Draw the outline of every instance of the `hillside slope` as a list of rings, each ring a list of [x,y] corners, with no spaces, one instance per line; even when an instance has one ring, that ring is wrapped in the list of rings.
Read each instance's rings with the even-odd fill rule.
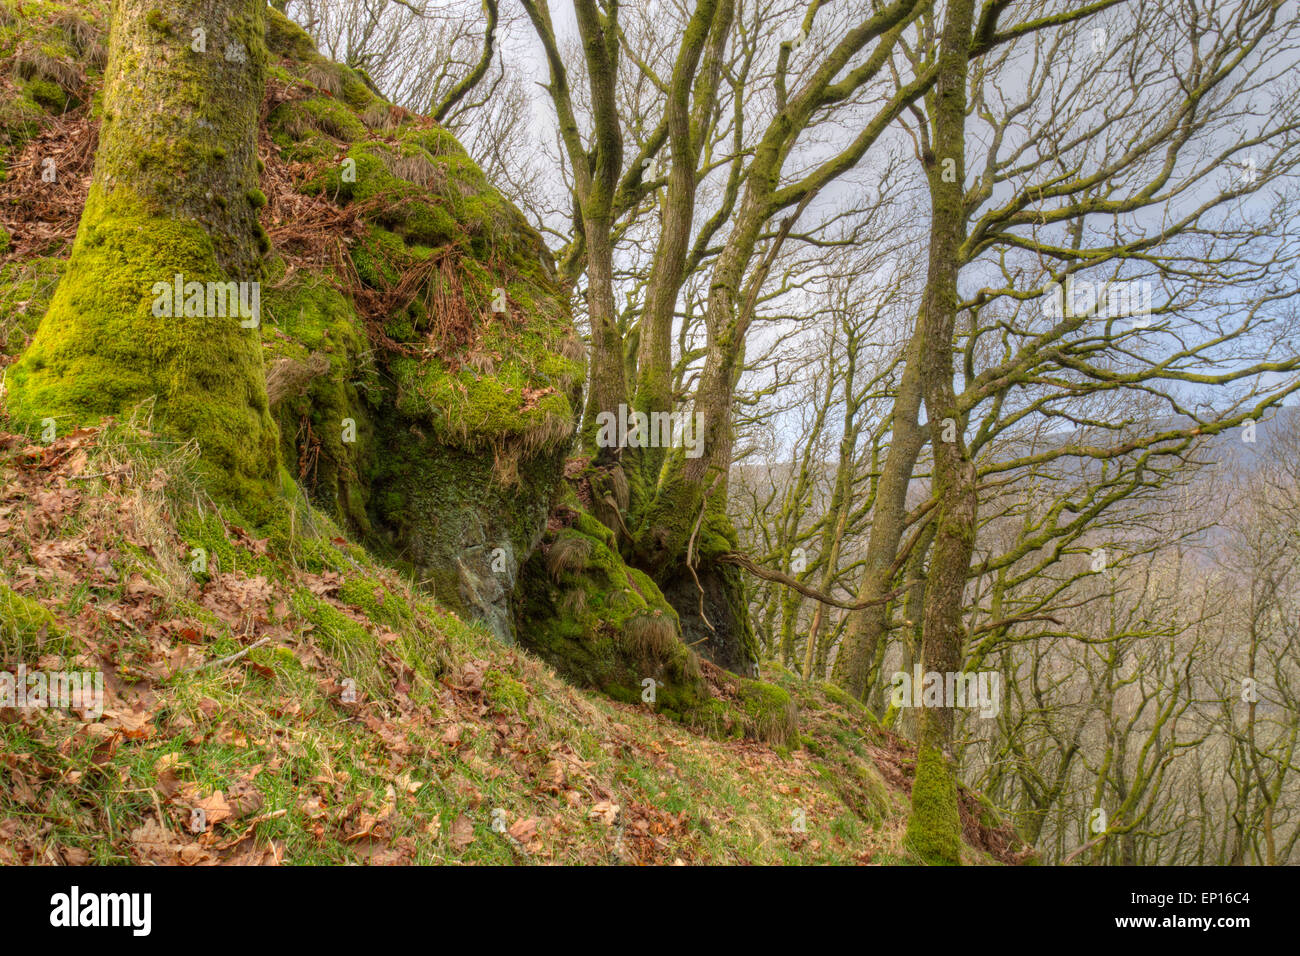
[[[643,707],[575,689],[530,654],[504,646],[481,625],[467,625],[345,539],[329,519],[300,502],[302,521],[285,553],[222,519],[188,471],[193,449],[158,440],[132,425],[110,424],[38,445],[12,433],[0,436],[0,629],[4,660],[47,670],[103,670],[103,714],[98,720],[58,708],[0,709],[0,862],[73,863],[551,862],[568,863],[900,863],[909,860],[902,838],[915,753],[829,684],[808,686],[777,668],[764,674],[792,694],[799,711],[799,737],[787,748],[699,735]],[[1014,837],[973,794],[963,794],[967,862],[1018,862]],[[190,833],[196,807],[206,814],[206,832]],[[198,548],[206,554],[206,570],[194,571]]]

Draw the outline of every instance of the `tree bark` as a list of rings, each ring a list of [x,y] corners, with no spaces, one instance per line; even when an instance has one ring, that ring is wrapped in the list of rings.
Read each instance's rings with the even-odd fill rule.
[[[935,463],[932,494],[938,499],[923,614],[922,670],[944,675],[961,670],[963,599],[974,542],[976,512],[975,469],[962,433],[964,424],[955,404],[953,355],[960,249],[965,235],[964,182],[964,130],[967,72],[973,15],[973,0],[953,0],[947,10],[939,52],[939,74],[931,102],[933,154],[925,157],[932,207],[927,280],[920,316],[921,378]],[[919,710],[918,763],[907,833],[909,846],[927,863],[959,863],[961,830],[951,750],[954,722],[953,701],[943,700],[942,705]]]
[[[262,0],[177,0],[163,7],[141,0],[117,0],[113,6],[101,128],[92,182],[66,272],[28,350],[8,374],[9,410],[21,424],[52,417],[63,432],[108,416],[125,416],[152,398],[153,426],[197,442],[216,491],[246,500],[252,518],[277,471],[277,438],[266,395],[254,304],[259,303],[261,259],[269,245],[256,217],[264,199],[258,189],[256,142],[265,67],[265,6]],[[211,296],[209,283],[244,283],[249,316],[233,306],[225,285]]]

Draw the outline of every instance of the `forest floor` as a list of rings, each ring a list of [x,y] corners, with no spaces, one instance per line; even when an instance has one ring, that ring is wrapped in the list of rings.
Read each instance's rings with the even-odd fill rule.
[[[790,748],[703,736],[641,706],[623,705],[567,685],[548,665],[442,610],[411,582],[374,561],[301,500],[288,542],[259,541],[206,499],[193,473],[193,448],[163,441],[132,425],[110,423],[42,444],[0,433],[0,652],[1,667],[103,673],[102,714],[58,707],[0,708],[0,863],[262,864],[343,863],[899,864],[911,861],[903,840],[915,752],[849,697],[828,684],[806,683],[776,665],[762,675],[785,688],[798,704],[800,734]],[[964,863],[1019,863],[1031,859],[996,811],[963,789]]]

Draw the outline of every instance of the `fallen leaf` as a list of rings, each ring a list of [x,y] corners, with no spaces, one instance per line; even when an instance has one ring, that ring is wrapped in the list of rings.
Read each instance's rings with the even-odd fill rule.
[[[474,842],[475,838],[473,825],[469,818],[462,814],[452,822],[449,833],[451,844],[458,851],[464,849]]]

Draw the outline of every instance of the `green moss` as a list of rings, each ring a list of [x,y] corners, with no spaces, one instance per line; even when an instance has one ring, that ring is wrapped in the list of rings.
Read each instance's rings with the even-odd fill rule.
[[[361,111],[379,99],[364,80],[360,72],[349,67],[341,65],[338,67],[342,85],[341,96],[344,102],[354,110]]]
[[[932,865],[956,865],[960,863],[961,825],[958,809],[956,785],[949,765],[942,753],[935,748],[922,746],[919,751],[915,777],[912,790],[911,811],[908,821],[905,843],[910,852],[923,862]]]
[[[521,714],[526,710],[529,694],[524,685],[510,676],[496,669],[489,669],[484,675],[482,687],[485,700],[496,710],[509,713]]]
[[[196,580],[202,583],[212,579],[216,574],[241,572],[250,576],[261,574],[269,577],[275,573],[275,565],[269,555],[257,555],[231,541],[222,517],[213,511],[188,510],[177,519],[177,528],[187,546],[186,564],[191,566],[195,559],[194,550],[201,549],[206,571],[192,571]]]
[[[24,146],[31,138],[37,134],[47,121],[47,114],[44,108],[28,95],[0,97],[0,127],[3,131],[3,139],[5,144],[4,155],[11,155]]]
[[[747,736],[783,746],[796,738],[798,730],[797,711],[789,694],[784,690],[772,684],[756,680],[742,679],[738,691],[740,705],[750,730]]]
[[[490,183],[449,132],[419,119],[391,128],[390,111],[359,72],[320,58],[307,34],[281,14],[268,9],[265,24],[266,74],[295,92],[268,115],[265,126],[283,162],[308,161],[318,167],[303,189],[358,206],[363,234],[347,247],[357,278],[380,296],[413,289],[409,303],[364,316],[344,292],[354,282],[352,268],[288,268],[272,254],[263,260],[261,332],[220,327],[199,318],[158,319],[150,314],[152,284],[182,273],[188,281],[220,281],[216,263],[229,261],[228,237],[206,236],[196,222],[160,221],[124,192],[90,195],[73,255],[75,281],[54,288],[47,316],[22,359],[9,369],[10,409],[21,428],[53,416],[63,431],[142,406],[162,433],[197,438],[210,487],[226,502],[240,499],[244,525],[292,549],[307,568],[339,568],[339,555],[296,534],[287,505],[297,481],[337,526],[430,583],[445,604],[473,617],[498,572],[485,572],[486,556],[506,551],[499,604],[507,622],[515,572],[537,543],[574,426],[585,371],[567,300],[541,238]],[[130,171],[145,197],[199,168],[228,167],[227,136],[181,138],[165,150],[145,142],[100,139],[110,165]],[[0,331],[10,352],[23,346],[46,303],[34,280],[0,276]],[[204,118],[220,133],[232,122],[200,83],[181,83],[175,108]],[[211,202],[231,213],[245,199],[263,209],[268,186],[244,182]],[[9,133],[48,122],[31,97],[11,97]],[[395,608],[349,593],[367,619],[391,626]],[[292,384],[271,404],[261,395],[261,378],[279,369]],[[234,30],[255,57],[261,58],[260,14]],[[214,542],[218,567],[246,560]],[[510,309],[505,316],[491,309],[497,288],[505,289]],[[260,251],[274,253],[260,224],[254,236]],[[365,124],[379,115],[384,106],[383,139]],[[166,13],[152,15],[150,29],[165,27]],[[5,300],[26,304],[5,317]],[[344,440],[344,422],[355,427],[355,441]],[[464,597],[477,580],[483,594]]]
[[[400,236],[382,228],[373,228],[353,249],[352,260],[360,279],[373,288],[382,289],[396,284],[401,278],[398,265],[406,247]]]
[[[414,616],[409,606],[394,594],[376,578],[352,574],[344,583],[339,593],[340,600],[359,607],[369,620],[399,630],[412,627]]]
[[[33,599],[21,595],[0,582],[0,663],[35,662],[53,643],[61,642],[63,631],[54,615]]]
[[[569,439],[576,412],[568,393],[556,391],[538,397],[539,385],[521,356],[500,362],[494,375],[482,375],[465,366],[452,371],[443,359],[429,357],[422,360],[404,357],[396,359],[391,366],[398,388],[396,399],[398,409],[408,416],[425,420],[445,439],[470,448],[483,448],[503,438],[514,438],[534,447],[552,447]]]
[[[268,6],[266,26],[266,44],[269,51],[280,58],[296,60],[306,60],[321,59],[309,34],[284,14],[273,7]]]
[[[863,703],[839,686],[828,681],[821,681],[818,686],[827,699],[844,708],[858,718],[868,720],[874,724],[878,723],[874,715]]]
[[[11,262],[0,268],[0,351],[13,355],[20,352],[36,329],[53,295],[65,265],[63,260],[51,257],[38,257]]]
[[[24,84],[24,96],[49,113],[58,114],[64,112],[68,105],[68,96],[65,90],[54,81],[46,78],[33,78]]]
[[[387,654],[395,655],[427,688],[443,672],[447,663],[444,636],[432,627],[404,625],[397,633],[390,633],[383,644],[373,629],[304,589],[299,589],[292,597],[294,609],[311,623],[310,635],[332,657],[342,665],[343,676],[355,680],[358,689],[368,695],[387,696],[394,691],[395,679],[391,665],[384,661]]]
[[[369,477],[372,521],[377,531],[370,544],[428,582],[444,606],[473,617],[489,616],[497,633],[507,636],[510,623],[505,597],[517,565],[534,548],[560,474],[558,455],[522,457],[514,461],[515,481],[504,482],[492,457],[464,451],[423,434],[421,426],[401,417],[377,421],[377,445],[386,451],[373,462]]]
[[[1000,811],[996,808],[988,797],[982,793],[974,792],[979,806],[979,823],[987,829],[996,829],[1003,825],[1003,820]]]
[[[375,449],[374,428],[369,415],[382,403],[380,377],[370,356],[367,340],[351,304],[328,281],[299,274],[288,282],[278,277],[277,266],[264,300],[263,346],[269,369],[279,362],[308,363],[313,355],[328,360],[327,370],[304,383],[303,389],[281,397],[274,410],[280,428],[282,459],[291,464],[294,477],[308,489],[314,502],[342,525],[363,535],[369,532],[367,509],[369,494],[364,475]],[[355,425],[355,441],[345,441],[344,423],[350,419]]]
[[[695,655],[680,641],[677,615],[648,576],[627,566],[602,533],[584,534],[585,523],[548,534],[543,545],[521,572],[520,641],[543,656],[572,682],[597,689],[626,703],[640,703],[645,679],[655,680],[655,709],[681,718],[708,700]]]
[[[279,144],[284,145],[307,138],[315,131],[345,142],[353,142],[366,138],[367,132],[366,127],[353,111],[344,104],[326,96],[314,96],[303,99],[288,101],[277,106],[267,118],[268,129]]]
[[[759,740],[769,744],[782,753],[799,741],[798,713],[792,698],[784,689],[762,681],[739,678],[733,689],[736,698],[711,697],[682,715],[687,722],[715,736],[723,738]]]
[[[383,670],[378,642],[365,626],[303,589],[295,592],[293,599],[295,611],[304,617],[313,625],[312,636],[330,656],[341,664],[343,679],[350,678],[356,682],[357,689],[369,696],[389,693],[390,678]]]
[[[427,129],[417,128],[405,132],[405,140],[427,152],[431,157],[438,158],[449,157],[466,158],[468,153],[451,132],[439,126]]]
[[[154,216],[122,186],[109,197],[92,188],[65,277],[60,283],[28,350],[8,371],[9,411],[20,427],[32,427],[44,417],[54,417],[61,433],[92,423],[107,415],[125,416],[141,403],[154,402],[154,423],[170,432],[196,440],[216,492],[243,501],[248,514],[264,513],[275,469],[277,436],[265,395],[257,333],[241,328],[238,317],[214,318],[153,315],[154,285],[181,273],[187,281],[224,281],[208,234],[196,223]]]

